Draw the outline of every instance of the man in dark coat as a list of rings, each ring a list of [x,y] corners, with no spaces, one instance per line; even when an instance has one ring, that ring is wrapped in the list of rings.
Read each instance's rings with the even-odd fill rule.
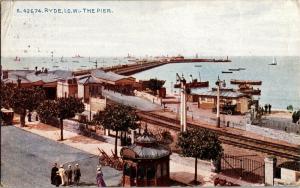
[[[74,174],[74,182],[76,186],[77,184],[78,186],[79,182],[81,175],[80,169],[78,164],[75,165]]]
[[[72,183],[72,176],[73,172],[71,166],[72,165],[68,165],[68,169],[65,171],[67,178],[67,185],[71,185]]]
[[[56,172],[58,171],[57,164],[58,163],[54,163],[53,167],[51,171],[51,184],[55,185],[55,180]]]
[[[268,106],[266,103],[264,107],[265,107],[265,114],[267,114]]]
[[[271,107],[272,107],[269,103],[268,107],[269,111],[269,114],[271,114]]]

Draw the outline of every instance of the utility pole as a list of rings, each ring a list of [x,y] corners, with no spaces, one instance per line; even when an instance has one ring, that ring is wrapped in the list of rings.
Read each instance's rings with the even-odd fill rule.
[[[225,80],[221,81],[219,78],[219,77],[218,75],[218,80],[216,81],[217,89],[217,128],[220,128],[220,92],[221,86],[226,87],[226,85]]]
[[[183,74],[181,78],[176,72],[177,81],[180,81],[181,86],[180,91],[181,89],[180,94],[180,120],[181,132],[185,132],[186,130],[186,119],[187,115],[186,102],[186,81],[183,76]]]

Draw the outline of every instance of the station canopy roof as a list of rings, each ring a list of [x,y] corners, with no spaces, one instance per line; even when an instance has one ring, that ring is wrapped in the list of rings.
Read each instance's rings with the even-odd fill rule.
[[[79,79],[78,83],[83,84],[91,84],[102,83],[93,77],[94,76],[88,75],[90,76],[84,77]]]
[[[117,74],[113,72],[106,72],[102,70],[96,69],[98,70],[93,70],[91,73],[92,76],[96,78],[98,78],[104,80],[115,82],[122,79],[133,78],[129,76],[125,76]]]
[[[4,79],[4,82],[17,83],[17,80],[20,79],[21,81],[21,83],[37,83],[35,82],[50,83],[55,82],[61,79],[67,79],[67,78],[72,76],[72,72],[68,71],[57,70],[55,71],[48,71],[48,73],[42,73],[36,74],[35,71],[9,71],[8,76],[8,78]]]
[[[220,97],[222,98],[235,99],[240,98],[246,96],[246,95],[240,92],[236,91],[222,91],[221,89],[220,93]],[[217,91],[209,90],[211,91],[199,92],[195,92],[191,93],[194,94],[198,95],[202,97],[207,97],[216,98],[217,96]]]

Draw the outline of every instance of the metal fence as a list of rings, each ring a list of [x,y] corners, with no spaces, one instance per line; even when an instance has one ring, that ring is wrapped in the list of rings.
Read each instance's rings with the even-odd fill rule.
[[[224,154],[221,160],[221,173],[225,175],[237,178],[240,178],[245,181],[256,183],[263,183],[265,174],[264,173],[264,163],[251,159],[248,158],[244,156],[236,156],[225,154]]]

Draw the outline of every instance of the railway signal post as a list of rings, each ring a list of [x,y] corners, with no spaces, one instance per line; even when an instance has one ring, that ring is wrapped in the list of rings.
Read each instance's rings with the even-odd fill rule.
[[[178,74],[176,74],[177,80],[178,81],[180,81],[180,86],[181,84],[180,91],[180,122],[181,132],[185,132],[186,130],[186,121],[187,113],[186,96],[186,81],[183,76],[183,74],[181,78]]]
[[[217,89],[217,128],[220,128],[220,88],[222,87],[226,87],[226,85],[225,80],[221,81],[218,75],[218,80],[216,81]]]

